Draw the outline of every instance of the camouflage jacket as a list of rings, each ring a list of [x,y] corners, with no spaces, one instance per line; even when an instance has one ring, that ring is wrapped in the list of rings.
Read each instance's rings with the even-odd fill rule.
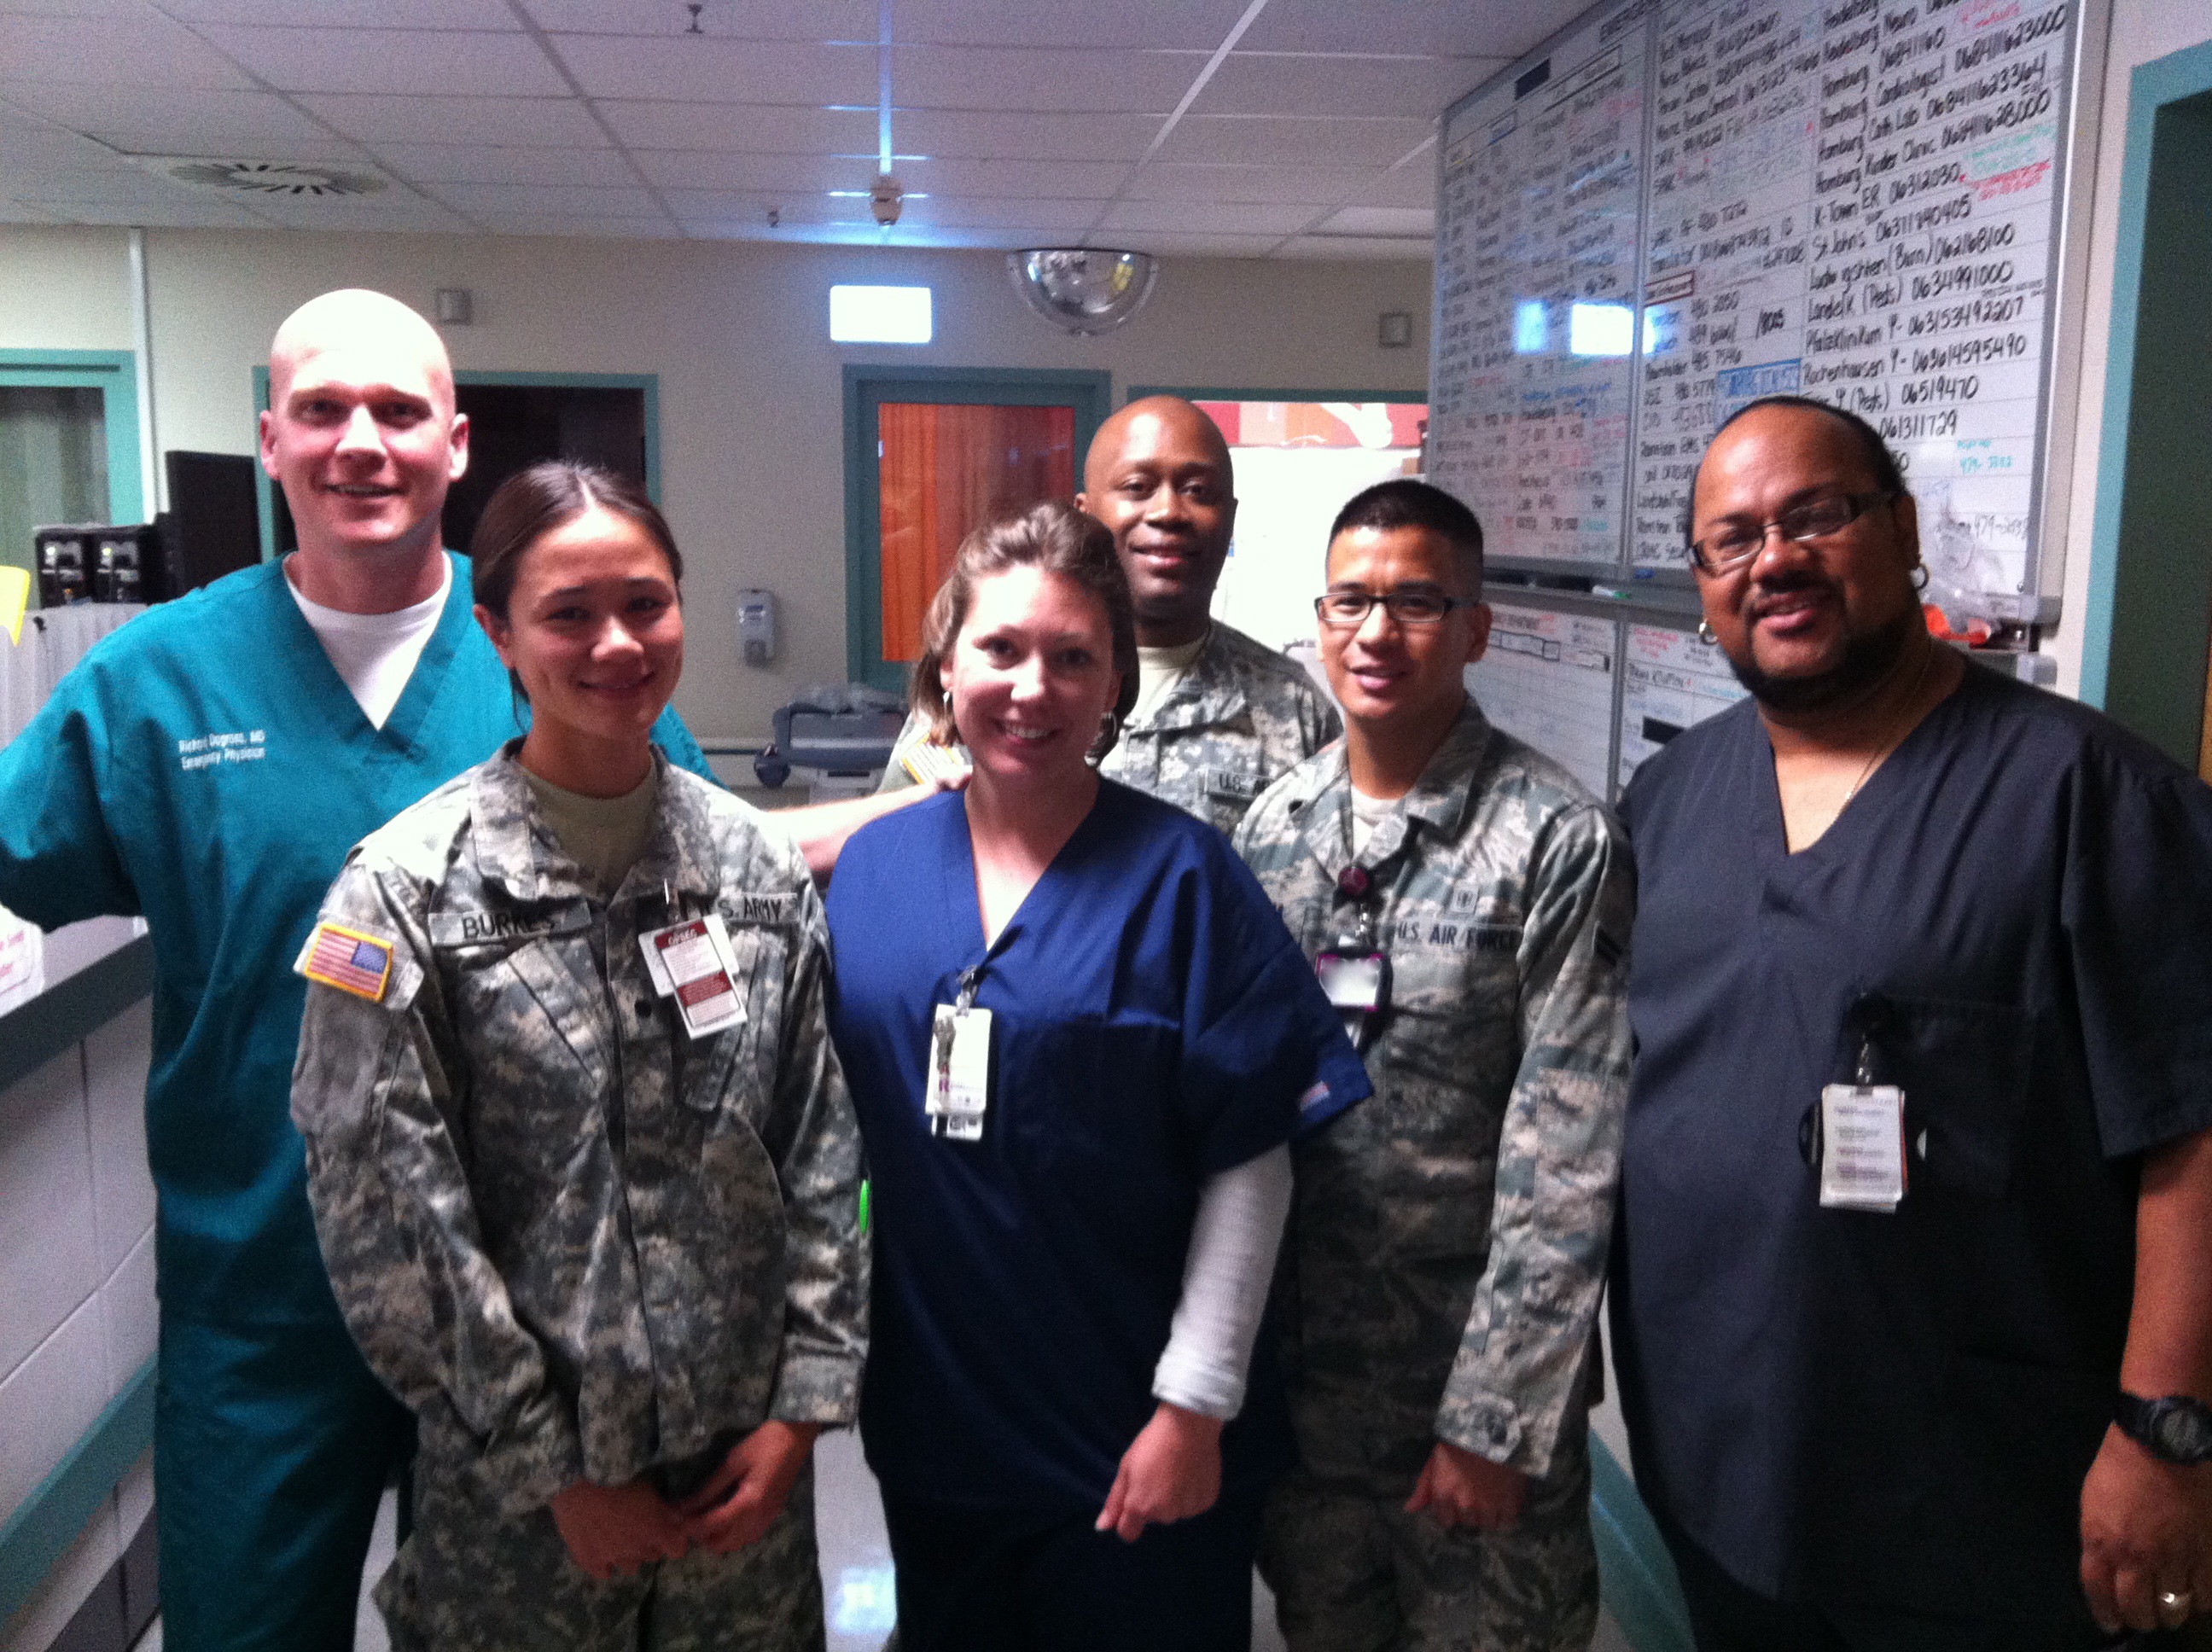
[[[1363,1052],[1376,1095],[1295,1150],[1297,1186],[1279,1283],[1281,1323],[1302,1460],[1315,1473],[1402,1497],[1437,1438],[1539,1476],[1580,1436],[1587,1355],[1609,1247],[1631,1048],[1625,998],[1633,878],[1626,844],[1606,811],[1559,765],[1492,727],[1471,701],[1402,805],[1377,825],[1358,864],[1370,872],[1375,934],[1392,964],[1389,1000]],[[1272,787],[1245,819],[1236,843],[1310,957],[1333,948],[1360,904],[1338,887],[1352,864],[1352,791],[1341,745],[1324,751]]]
[[[1298,664],[1221,623],[1213,623],[1203,649],[1178,683],[1145,717],[1128,725],[1099,766],[1100,774],[1175,805],[1230,834],[1265,787],[1341,733],[1340,720],[1328,697]],[[882,790],[913,783],[894,757]],[[923,736],[917,715],[900,733],[896,752]]]
[[[356,847],[323,906],[322,920],[375,943],[356,957],[374,972],[381,944],[391,959],[380,996],[312,981],[293,1079],[292,1114],[307,1140],[310,1197],[325,1260],[346,1320],[373,1369],[422,1419],[425,1449],[475,1467],[513,1514],[526,1513],[579,1478],[618,1485],[771,1418],[836,1425],[854,1417],[865,1344],[867,1269],[857,1212],[861,1157],[857,1124],[824,1021],[828,946],[823,914],[801,858],[746,805],[660,760],[654,835],[611,899],[555,842],[509,748],[410,808]],[[647,976],[640,932],[715,911],[726,921],[745,1013],[738,1024],[694,1042]]]

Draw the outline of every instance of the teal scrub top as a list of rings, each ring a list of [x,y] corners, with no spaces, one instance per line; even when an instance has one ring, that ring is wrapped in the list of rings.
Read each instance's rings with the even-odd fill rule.
[[[383,728],[370,726],[301,613],[275,562],[241,571],[136,618],[92,648],[24,732],[0,754],[0,903],[48,929],[101,914],[145,916],[157,965],[147,1113],[148,1153],[159,1194],[157,1275],[165,1314],[222,1325],[338,1323],[305,1196],[303,1148],[289,1117],[290,1078],[307,984],[291,969],[329,886],[356,841],[527,726],[495,651],[473,618],[469,562],[448,552],[453,572],[448,602]],[[704,755],[671,708],[653,732],[672,762],[712,780]]]

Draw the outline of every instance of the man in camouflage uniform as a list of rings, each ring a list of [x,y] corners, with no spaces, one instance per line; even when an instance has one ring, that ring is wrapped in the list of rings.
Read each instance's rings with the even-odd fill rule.
[[[659,791],[653,835],[611,897],[555,842],[512,748],[438,790],[363,841],[331,890],[302,965],[312,979],[292,1090],[319,1232],[342,1309],[370,1365],[420,1418],[416,1532],[377,1591],[398,1647],[820,1648],[824,1633],[805,1459],[816,1431],[854,1418],[865,1342],[866,1257],[859,1228],[860,1137],[823,1017],[828,938],[820,904],[798,853],[742,804],[655,758]],[[742,1019],[694,1039],[647,972],[641,934],[714,913],[727,926]],[[597,1576],[574,1562],[553,1505],[582,1481],[627,1492],[666,1558]],[[773,1457],[775,1485],[701,1547],[703,1511]],[[362,971],[311,963],[335,925]]]
[[[1323,964],[1324,981],[1358,1036],[1376,1095],[1294,1151],[1297,1184],[1278,1288],[1299,1462],[1271,1497],[1261,1560],[1293,1652],[1585,1647],[1595,1629],[1598,1580],[1588,1523],[1586,1428],[1595,1316],[1607,1259],[1630,1053],[1623,999],[1632,884],[1626,848],[1607,814],[1561,767],[1491,726],[1465,692],[1462,672],[1487,643],[1478,525],[1458,501],[1420,483],[1394,480],[1353,498],[1332,528],[1321,652],[1347,721],[1346,737],[1270,787],[1243,822],[1236,843],[1310,955],[1388,962],[1376,990],[1356,979],[1373,963]]]
[[[1163,799],[1231,833],[1267,785],[1337,736],[1342,725],[1328,698],[1295,662],[1210,616],[1211,602],[1229,549],[1236,514],[1231,457],[1218,427],[1194,404],[1174,396],[1157,396],[1130,403],[1103,424],[1090,446],[1078,506],[1111,531],[1134,598],[1141,684],[1139,702],[1099,771],[1105,776]],[[883,783],[886,792],[914,784],[900,759],[927,732],[919,716],[909,718]]]

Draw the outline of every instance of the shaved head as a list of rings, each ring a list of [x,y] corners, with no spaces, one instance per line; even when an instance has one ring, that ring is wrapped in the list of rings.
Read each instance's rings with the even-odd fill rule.
[[[313,358],[333,351],[384,358],[400,367],[420,370],[448,417],[454,404],[451,361],[443,341],[428,322],[408,306],[382,293],[359,288],[326,292],[296,308],[279,326],[270,349],[271,404],[281,404],[299,367]]]
[[[1100,426],[1087,452],[1085,471],[1085,491],[1097,494],[1106,485],[1103,477],[1118,464],[1140,424],[1146,427],[1148,446],[1156,445],[1160,437],[1170,437],[1196,448],[1218,467],[1224,486],[1233,495],[1233,465],[1229,447],[1217,424],[1195,404],[1182,398],[1163,394],[1133,401],[1112,415]]]
[[[1132,403],[1104,421],[1090,446],[1078,507],[1104,524],[1112,534],[1134,598],[1140,645],[1164,648],[1196,641],[1207,632],[1212,597],[1230,546],[1236,511],[1231,452],[1219,428],[1197,406],[1176,396],[1153,396]]]

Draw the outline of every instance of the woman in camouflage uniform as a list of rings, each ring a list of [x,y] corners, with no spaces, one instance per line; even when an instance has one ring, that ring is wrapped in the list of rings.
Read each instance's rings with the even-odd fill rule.
[[[548,464],[509,480],[489,504],[473,547],[477,616],[532,707],[530,732],[363,841],[333,887],[299,965],[312,983],[293,1086],[319,1232],[340,1305],[370,1364],[419,1417],[414,1531],[376,1593],[398,1648],[820,1648],[823,1632],[807,1467],[814,1435],[853,1418],[864,1345],[866,1278],[858,1224],[858,1129],[823,1017],[827,933],[801,858],[742,803],[669,765],[647,738],[681,670],[680,560],[659,513],[634,484],[592,469]]]

